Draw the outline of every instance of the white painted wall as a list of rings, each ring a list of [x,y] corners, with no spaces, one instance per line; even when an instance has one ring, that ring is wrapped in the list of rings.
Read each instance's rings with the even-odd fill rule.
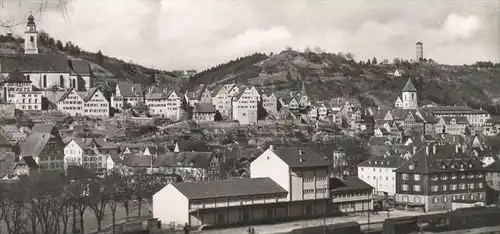
[[[175,225],[179,224],[184,225],[185,223],[189,223],[189,200],[178,190],[171,184],[169,184],[163,188],[155,194],[153,196],[153,200],[152,209],[153,217],[158,219],[163,224],[168,224],[175,221]]]
[[[64,166],[66,169],[68,165],[83,165],[83,151],[80,147],[76,142],[72,140],[64,149]]]
[[[386,192],[390,195],[394,195],[396,191],[396,186],[395,188],[396,183],[395,179],[396,173],[392,172],[397,168],[381,167],[358,167],[358,178],[364,181],[373,187],[375,193],[380,192]]]
[[[287,200],[290,201],[290,169],[288,165],[282,160],[272,151],[272,150],[268,149],[254,160],[250,165],[250,174],[251,178],[259,178],[268,177],[272,179],[287,191],[289,192],[287,196]]]

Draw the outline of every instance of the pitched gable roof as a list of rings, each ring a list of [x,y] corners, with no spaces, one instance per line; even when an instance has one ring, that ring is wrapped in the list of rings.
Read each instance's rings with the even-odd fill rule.
[[[179,166],[190,167],[192,166],[198,168],[207,168],[213,155],[213,152],[167,152],[162,155],[158,155],[157,159],[154,161],[153,166],[156,167],[172,167]]]
[[[281,148],[272,150],[277,156],[292,168],[318,167],[323,167],[331,165],[327,160],[322,157],[311,148],[307,147],[299,148],[298,146],[293,148]]]
[[[457,154],[456,149],[457,146],[448,144],[444,145],[428,144],[417,150],[417,152],[412,157],[399,168],[395,171],[402,173],[416,173],[423,174],[440,172],[461,171],[459,170],[477,171],[483,169],[481,161],[474,155],[470,153],[466,153],[459,151]],[[436,146],[436,153],[434,153],[433,147]]]
[[[46,73],[65,73],[69,72],[68,60],[67,57],[61,54],[51,53],[46,53],[44,54],[0,54],[0,68],[2,73],[8,73],[17,70],[23,71],[23,73],[37,73],[41,72]]]
[[[31,81],[27,80],[25,76],[19,70],[15,70],[15,71],[10,72],[7,77],[3,82],[6,83],[32,83]]]
[[[196,199],[217,198],[226,197],[243,196],[258,195],[275,194],[279,193],[282,194],[288,192],[271,179],[266,177],[267,178],[255,178],[235,179],[191,182],[171,184],[183,194],[190,199]]]
[[[330,181],[330,190],[334,192],[337,191],[359,190],[364,189],[372,189],[374,188],[356,176],[347,176],[343,178],[331,178]]]
[[[94,96],[97,91],[101,91],[98,89],[100,88],[95,87],[91,88],[87,91],[83,97],[83,99],[86,103],[87,102]]]
[[[215,113],[215,106],[211,103],[194,103],[193,113]]]
[[[69,60],[69,65],[72,74],[77,74],[81,76],[90,76],[91,74],[91,70],[89,62],[85,60]]]
[[[411,80],[411,78],[409,78],[407,82],[402,91],[403,92],[417,92],[417,91]]]
[[[50,139],[50,138],[54,136],[49,133],[45,133],[35,132],[30,135],[25,141],[21,143],[21,155],[23,156],[27,156],[38,157],[43,150],[44,150],[46,145]]]
[[[121,96],[126,97],[141,97],[143,96],[143,92],[141,84],[137,83],[129,83],[124,82],[117,84],[117,88],[119,88]]]

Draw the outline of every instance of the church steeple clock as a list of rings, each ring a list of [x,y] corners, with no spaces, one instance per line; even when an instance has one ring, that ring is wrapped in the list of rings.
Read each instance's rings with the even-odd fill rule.
[[[38,43],[38,33],[36,27],[35,20],[32,14],[30,13],[26,27],[24,48],[25,54],[38,54],[38,46],[37,41]]]

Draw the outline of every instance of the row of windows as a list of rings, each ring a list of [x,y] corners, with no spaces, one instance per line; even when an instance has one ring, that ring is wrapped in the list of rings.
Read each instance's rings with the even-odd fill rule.
[[[327,191],[327,189],[325,188],[319,188],[315,190],[313,189],[307,189],[303,190],[303,193],[306,194],[321,193],[326,193]]]
[[[32,100],[32,99],[26,99],[22,99],[22,103],[28,103],[32,103]],[[33,99],[34,101],[33,103],[37,103],[38,103],[38,99]],[[27,100],[27,102],[25,101]]]
[[[27,105],[22,105],[21,109],[24,110],[29,110],[33,109],[35,110],[39,110],[41,109],[40,105],[29,105],[25,106]]]
[[[447,180],[449,179],[454,180],[458,178],[457,174],[451,174],[451,177],[450,177],[446,174],[444,174],[440,176],[436,175],[431,176],[431,181],[435,181],[442,180],[442,181]],[[482,173],[472,174],[473,173],[465,174],[465,173],[460,175],[460,179],[475,179],[475,178],[479,179],[484,177],[484,174]],[[419,174],[413,174],[413,180],[416,181],[420,181],[421,179],[421,175]],[[402,174],[402,179],[404,180],[408,180],[410,179],[410,175],[408,174]]]
[[[477,183],[477,187],[475,183],[471,183],[465,184],[466,183],[459,184],[445,185],[447,184],[441,185],[432,185],[431,187],[431,191],[433,192],[437,192],[441,191],[443,192],[448,191],[449,188],[452,191],[461,190],[472,189],[479,188],[477,189],[481,189],[485,186],[484,185],[481,181],[481,183]],[[416,192],[420,192],[421,190],[421,186],[419,185],[413,185],[413,189],[412,191]],[[409,191],[409,185],[404,183],[401,187],[402,191]]]
[[[254,196],[233,197],[226,198],[210,199],[197,200],[193,200],[189,203],[192,205],[213,204],[217,203],[236,202],[242,201],[243,202],[250,202],[253,200],[262,200],[281,199],[286,198],[286,195],[256,195]]]
[[[81,107],[75,107],[71,106],[67,107],[68,106],[63,106],[62,109],[65,110],[80,110],[83,108]]]
[[[373,178],[375,180],[378,178],[375,176],[366,176],[366,177],[362,175],[361,174],[361,179],[365,179],[364,178],[368,179],[368,180]],[[385,178],[383,176],[378,176],[380,177],[377,179],[382,180]],[[389,180],[389,176],[388,178],[386,175],[385,180]],[[390,179],[394,181],[394,177],[390,177],[392,178]]]

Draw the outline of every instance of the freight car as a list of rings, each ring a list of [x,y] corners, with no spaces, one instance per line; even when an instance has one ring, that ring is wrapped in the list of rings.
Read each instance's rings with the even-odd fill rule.
[[[308,227],[304,228],[295,229],[290,232],[290,234],[325,234],[323,233],[331,234],[335,233],[336,234],[361,234],[361,228],[359,223],[355,222],[347,222],[345,223],[333,224],[325,226]]]
[[[408,217],[404,217],[388,219],[384,222],[383,229],[383,234],[392,234],[411,233],[419,231],[428,231],[432,232],[449,231],[453,231],[478,228],[495,226],[500,225],[500,208],[493,207],[489,208],[479,207],[481,208],[469,208],[459,209],[451,212]]]

